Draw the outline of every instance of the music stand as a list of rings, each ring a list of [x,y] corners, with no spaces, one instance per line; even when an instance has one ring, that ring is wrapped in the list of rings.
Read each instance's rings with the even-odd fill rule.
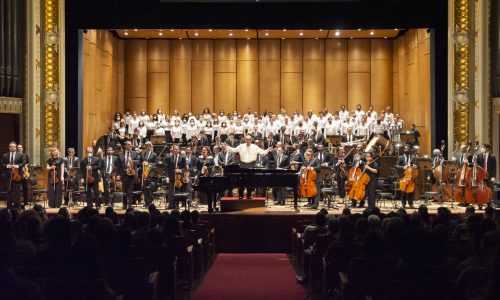
[[[409,132],[401,132],[400,135],[400,140],[403,144],[414,144],[416,140],[414,134],[413,134]]]
[[[342,135],[333,135],[328,139],[330,139],[330,143],[335,147],[337,147],[341,145],[343,137]]]

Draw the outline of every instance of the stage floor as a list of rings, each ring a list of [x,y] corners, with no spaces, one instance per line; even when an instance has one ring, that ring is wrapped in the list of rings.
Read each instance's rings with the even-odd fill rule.
[[[336,206],[328,208],[327,203],[321,203],[318,209],[311,209],[303,206],[308,202],[304,201],[299,202],[299,210],[296,212],[288,199],[286,205],[274,205],[273,200],[268,200],[265,209],[258,208],[232,212],[214,212],[214,214],[233,215],[313,215],[317,213],[319,209],[324,208],[328,210],[329,214],[340,215],[345,206],[343,203],[333,202]],[[449,208],[453,214],[463,214],[465,211],[465,207],[458,206],[457,203],[445,202],[442,204],[438,202],[429,202],[427,205],[429,214],[436,214],[438,208],[443,206]],[[401,205],[401,201],[397,201],[397,209],[392,201],[387,200],[378,202],[378,206],[382,213],[386,213],[397,210]],[[203,214],[208,213],[207,205],[198,205],[190,208],[190,210],[198,210]],[[82,203],[78,203],[78,205],[72,205],[68,208],[73,215],[83,208]],[[424,201],[416,201],[413,209],[406,207],[407,214],[417,210],[419,205],[424,204]],[[114,204],[114,211],[119,214],[126,213],[121,204]],[[45,206],[48,214],[55,214],[59,210],[56,208],[48,208],[44,202],[37,202]],[[160,211],[172,211],[164,208],[164,203],[155,202],[155,204]],[[362,213],[365,208],[357,208],[351,208],[351,213]],[[145,207],[141,205],[134,205],[134,210],[147,211]],[[0,201],[0,208],[6,207],[6,201]],[[100,213],[104,213],[106,207],[104,206],[100,208]],[[477,206],[475,211],[481,212]],[[179,210],[184,210],[184,207],[180,207]]]

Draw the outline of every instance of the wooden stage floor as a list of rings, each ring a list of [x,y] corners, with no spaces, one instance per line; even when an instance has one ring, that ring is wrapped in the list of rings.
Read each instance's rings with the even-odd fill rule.
[[[299,211],[295,212],[289,200],[286,205],[274,205],[272,200],[268,200],[265,208],[248,209],[248,210],[233,212],[214,212],[215,216],[221,214],[228,215],[300,215],[304,216],[316,214],[321,208],[327,209],[329,214],[340,215],[345,206],[344,204],[335,202],[335,207],[328,207],[325,203],[321,203],[318,209],[311,209],[303,206],[308,202],[304,201],[299,202]],[[443,206],[449,208],[453,214],[463,214],[465,211],[465,207],[458,206],[456,202],[452,207],[452,202],[445,202],[442,204],[438,202],[429,202],[427,205],[429,214],[436,214],[438,208]],[[382,213],[386,213],[397,210],[392,202],[388,200],[378,202],[378,206]],[[204,215],[208,213],[207,205],[200,205],[189,208],[191,210],[197,210]],[[79,210],[83,208],[82,203],[78,203],[78,205],[72,205],[68,207],[72,214],[76,214]],[[126,213],[121,204],[114,204],[114,211],[119,214]],[[418,206],[425,203],[422,201],[415,201],[414,205],[415,209],[406,208],[407,214],[417,210]],[[55,208],[49,208],[43,201],[38,203],[46,206],[46,210],[48,214],[54,214],[59,210]],[[154,203],[160,211],[172,211],[164,208],[164,204]],[[362,213],[365,208],[351,208],[351,213]],[[144,211],[148,210],[141,205],[134,205],[134,210]],[[0,208],[6,207],[6,201],[0,201]],[[100,213],[104,213],[106,207],[104,206],[100,208]],[[401,206],[401,202],[397,201],[398,208]],[[476,212],[481,212],[477,206],[476,207]],[[179,209],[184,211],[184,206]]]

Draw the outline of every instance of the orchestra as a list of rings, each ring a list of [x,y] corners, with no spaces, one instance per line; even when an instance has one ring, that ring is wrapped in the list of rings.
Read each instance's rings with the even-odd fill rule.
[[[217,115],[206,109],[199,115],[193,113],[165,115],[160,108],[150,117],[145,111],[118,113],[114,115],[107,133],[86,149],[86,158],[79,159],[74,148],[68,148],[66,157],[60,158],[58,149],[52,148],[47,163],[48,178],[47,191],[50,207],[60,207],[64,196],[64,205],[70,205],[71,193],[84,190],[87,205],[99,208],[102,204],[114,206],[114,192],[122,191],[124,210],[139,200],[145,208],[153,202],[153,192],[164,189],[167,195],[166,208],[173,209],[177,207],[173,200],[176,193],[188,193],[191,205],[197,197],[202,204],[207,204],[209,213],[215,211],[217,198],[232,195],[233,189],[214,194],[202,191],[192,192],[200,177],[224,176],[224,168],[236,165],[244,169],[283,170],[298,174],[300,196],[308,201],[306,207],[318,210],[322,199],[321,187],[332,187],[340,205],[362,207],[367,201],[369,209],[376,206],[377,191],[382,189],[381,182],[391,180],[395,185],[395,197],[401,200],[402,208],[414,208],[417,190],[437,192],[439,201],[454,201],[466,205],[482,205],[491,203],[490,193],[496,180],[496,159],[489,143],[474,146],[463,144],[450,160],[445,159],[444,148],[434,149],[430,157],[420,157],[418,151],[420,134],[415,123],[405,132],[404,122],[398,113],[393,113],[390,106],[377,113],[371,105],[365,112],[360,104],[350,113],[343,104],[339,110],[331,113],[326,108],[317,114],[310,110],[305,116],[296,111],[288,115],[283,108],[278,115],[266,111],[261,115],[249,109],[244,115],[235,111],[227,115],[222,109]],[[24,204],[29,205],[28,184],[22,173],[29,174],[29,159],[22,146],[12,142],[2,159],[4,179],[9,182],[7,206],[19,206],[22,187]],[[257,196],[267,197],[267,187],[237,186],[239,199]],[[269,186],[275,205],[284,205],[287,195],[286,188]],[[380,170],[397,169],[397,178],[382,178]],[[393,166],[379,160],[381,156],[395,157]],[[429,160],[430,170],[425,171],[419,166]],[[486,196],[487,200],[477,198],[478,193]],[[421,177],[425,183],[422,187],[417,180]],[[484,174],[479,181],[476,174]],[[141,199],[134,199],[134,194],[139,195]]]

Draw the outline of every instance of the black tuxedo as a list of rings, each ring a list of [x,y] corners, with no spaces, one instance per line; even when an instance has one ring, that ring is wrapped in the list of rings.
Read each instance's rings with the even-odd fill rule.
[[[462,167],[464,160],[465,156],[466,157],[468,161],[467,165],[471,167],[472,165],[472,155],[471,155],[467,153],[459,153],[459,155],[457,155],[455,160],[458,166],[458,167]]]
[[[69,190],[75,190],[77,189],[79,184],[78,183],[80,179],[80,160],[79,158],[75,156],[71,157],[68,156],[64,158],[65,170],[65,176],[67,181],[66,184],[66,188]],[[67,192],[68,193],[64,193],[64,201],[65,205],[68,205],[69,201],[69,193]],[[69,178],[69,171],[70,169],[74,169],[76,173],[73,177]]]
[[[192,154],[188,156],[186,156],[186,165],[189,170],[195,170],[197,167],[197,160],[198,160],[196,155]]]
[[[104,200],[105,204],[109,204],[110,203],[109,199],[110,195],[110,187],[111,189],[110,183],[111,179],[108,174],[111,174],[112,172],[117,170],[119,160],[117,156],[113,155],[107,155],[102,158],[102,168],[101,173],[103,177],[104,192],[103,195]]]
[[[165,161],[167,168],[167,175],[172,183],[175,178],[175,169],[178,169],[182,170],[186,169],[186,159],[185,155],[177,154],[177,165],[175,165],[175,158],[173,154],[167,157]]]
[[[282,142],[283,146],[285,144],[287,139],[287,135],[283,132],[279,131],[277,135],[275,135],[275,140],[278,142]]]
[[[290,161],[294,161],[298,162],[302,164],[304,162],[304,158],[303,154],[299,151],[300,152],[295,151],[294,152],[290,154]]]
[[[234,163],[235,155],[236,154],[229,152],[220,152],[218,155],[218,159],[219,165],[223,166],[231,164],[233,161]],[[227,158],[227,162],[226,160]]]
[[[11,164],[18,166],[18,172],[22,178],[23,174],[22,169],[25,164],[24,154],[18,152],[14,152],[11,162],[11,154],[12,153],[8,152],[3,155],[2,160],[2,164],[5,171],[3,175],[4,176],[4,180],[8,182],[8,188],[10,187],[7,194],[7,207],[11,208],[13,205],[17,207],[20,205],[20,192],[21,184],[22,180],[18,181],[11,180],[12,169],[7,169],[7,165]]]
[[[135,176],[133,175],[131,176],[127,175],[127,171],[128,159],[126,159],[126,155],[125,151],[121,152],[118,157],[118,162],[117,171],[121,179],[122,183],[123,191],[127,196],[123,198],[123,205],[125,209],[132,204],[133,198],[133,189]],[[137,167],[140,163],[140,158],[136,151],[130,151],[129,156],[132,161],[133,166],[134,170],[137,170]]]
[[[403,154],[403,155],[398,156],[396,164],[396,168],[399,170],[404,170],[404,167],[409,164],[412,165],[417,165],[418,161],[416,157],[411,155],[407,155]]]
[[[483,153],[478,156],[478,157],[477,161],[478,165],[487,170],[488,174],[488,180],[492,177],[496,177],[496,158],[494,154],[490,153],[488,153],[488,158],[485,167],[485,161],[486,155]]]
[[[28,193],[29,189],[29,185],[28,178],[25,178],[23,174],[23,180],[22,178],[21,182],[23,193],[23,201],[25,205],[26,206],[29,202],[29,197]],[[23,156],[24,163],[23,167],[27,165],[29,165],[30,161],[29,156],[27,153],[21,153]]]
[[[275,167],[281,169],[288,169],[290,164],[289,156],[282,154],[280,159],[278,155],[275,156]]]
[[[273,139],[269,140],[269,138],[264,141],[264,149],[267,149],[271,147],[275,147],[276,145],[276,140]]]
[[[322,153],[321,151],[321,156],[319,151],[316,155],[316,157],[320,163],[320,164],[327,163],[330,167],[332,164],[333,160],[331,155],[327,151],[323,151]]]
[[[200,146],[205,146],[209,147],[210,146],[210,142],[208,138],[205,135],[204,137],[200,137],[200,140],[198,142]]]
[[[342,136],[342,141],[343,143],[352,142],[362,139],[364,137],[356,135],[352,134],[351,134],[350,138],[348,134],[346,134]]]
[[[65,160],[64,162],[67,170],[69,170],[71,166],[72,169],[76,168],[80,168],[80,160],[79,158],[75,156],[71,158],[71,164],[70,161],[70,157],[68,156],[63,160]]]
[[[118,143],[119,143],[119,139],[117,134],[115,133],[111,133],[113,134],[108,134],[106,140],[105,147],[111,147],[115,148]]]
[[[310,137],[313,141],[314,144],[323,144],[325,140],[323,134],[322,134],[318,132],[318,133],[310,135]]]
[[[226,145],[227,145],[233,148],[237,147],[240,143],[238,142],[240,141],[234,138],[232,139],[229,138],[225,140]]]
[[[262,135],[261,133],[257,131],[258,132],[253,132],[253,131],[248,134],[252,137],[252,138],[254,141],[258,139],[262,139]]]
[[[86,200],[88,206],[92,206],[93,200],[94,200],[97,206],[99,209],[100,205],[99,197],[100,193],[98,188],[98,184],[100,180],[100,172],[102,168],[101,160],[97,157],[93,156],[89,157],[83,158],[80,164],[81,177],[85,181],[86,193]],[[87,166],[91,166],[92,172],[93,182],[87,182]]]

